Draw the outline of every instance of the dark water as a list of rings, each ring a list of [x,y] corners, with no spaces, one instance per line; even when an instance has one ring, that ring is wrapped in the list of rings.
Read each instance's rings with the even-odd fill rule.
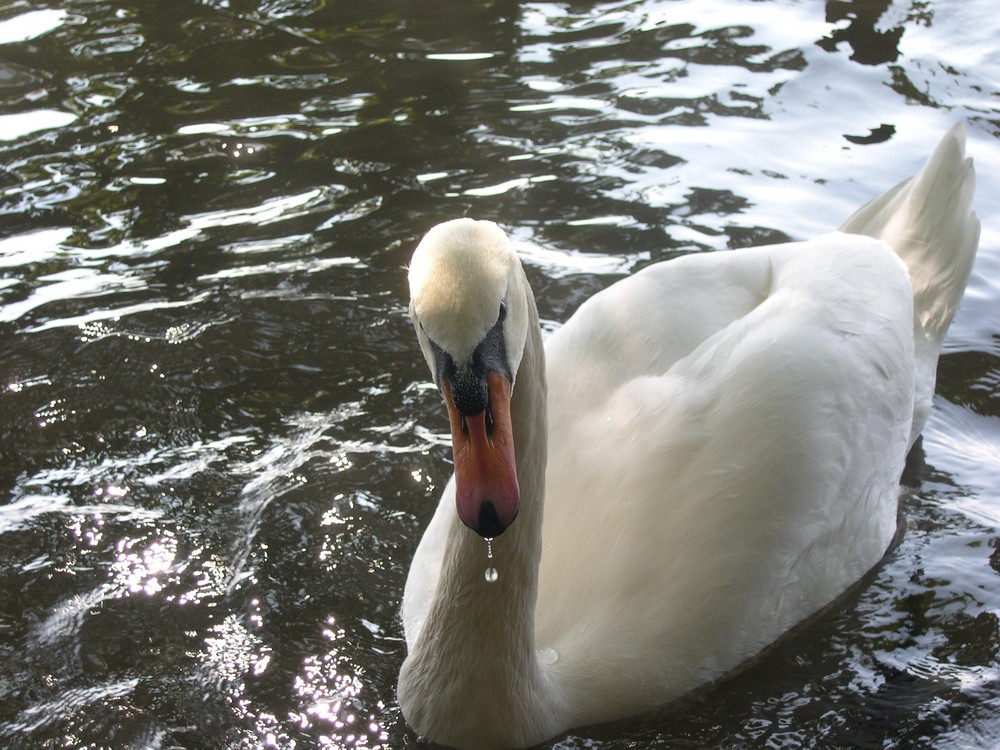
[[[903,541],[858,591],[741,676],[672,711],[571,734],[550,745],[559,748],[967,748],[1000,746],[1000,193],[1000,20],[992,0],[810,2],[730,0],[606,2],[207,0],[17,0],[0,8],[0,746],[12,748],[400,748],[414,741],[396,706],[393,687],[404,652],[397,609],[409,559],[449,470],[445,420],[405,319],[405,263],[421,232],[441,220],[467,214],[500,221],[521,245],[547,328],[555,327],[588,295],[641,264],[673,256],[807,236],[832,228],[862,201],[915,170],[951,121],[966,119],[980,177],[977,205],[984,227],[980,260],[942,359],[935,410],[907,476]]]

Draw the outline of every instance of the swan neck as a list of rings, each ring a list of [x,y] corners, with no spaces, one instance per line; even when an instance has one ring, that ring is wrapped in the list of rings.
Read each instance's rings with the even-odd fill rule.
[[[541,543],[541,529],[547,437],[545,367],[543,347],[534,300],[525,280],[530,312],[528,334],[511,401],[511,413],[521,506],[515,522],[492,542],[493,558],[487,559],[487,543],[455,517],[449,528],[440,577],[424,626],[401,671],[399,687],[401,703],[408,706],[407,719],[417,731],[453,746],[489,746],[482,739],[489,737],[506,746],[521,746],[542,740],[555,713],[546,705],[552,693],[549,679],[535,655],[534,617]],[[487,567],[497,570],[497,579],[492,583],[485,580]]]

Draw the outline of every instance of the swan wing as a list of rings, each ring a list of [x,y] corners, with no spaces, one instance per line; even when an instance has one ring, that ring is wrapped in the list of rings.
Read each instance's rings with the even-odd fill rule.
[[[536,631],[539,645],[557,654],[556,670],[581,693],[573,697],[582,722],[599,721],[626,706],[653,706],[727,672],[841,593],[881,557],[895,529],[897,482],[906,453],[913,399],[912,292],[904,265],[883,242],[835,232],[812,241],[682,258],[653,266],[596,295],[547,343],[550,439]]]

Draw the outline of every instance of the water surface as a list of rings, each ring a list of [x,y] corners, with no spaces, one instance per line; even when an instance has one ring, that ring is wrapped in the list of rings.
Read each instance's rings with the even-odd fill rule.
[[[934,412],[906,476],[902,541],[856,593],[736,678],[681,707],[556,738],[557,748],[988,747],[1000,742],[1000,322],[1000,54],[1000,19],[991,0],[866,1],[724,0],[526,3],[454,0],[407,2],[17,0],[0,10],[0,742],[10,748],[400,748],[416,740],[400,717],[393,686],[404,652],[397,608],[409,560],[450,468],[445,418],[406,320],[405,264],[420,234],[442,219],[468,215],[500,221],[523,251],[546,329],[553,330],[590,294],[644,264],[678,255],[805,237],[833,228],[860,203],[915,171],[951,122],[964,119],[980,177],[977,202],[984,236],[968,294],[945,345]]]

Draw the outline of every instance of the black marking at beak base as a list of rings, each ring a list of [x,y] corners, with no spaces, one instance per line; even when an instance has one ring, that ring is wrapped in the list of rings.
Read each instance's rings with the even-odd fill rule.
[[[465,416],[474,416],[480,414],[488,407],[488,390],[485,375],[473,372],[471,368],[467,368],[462,371],[455,373],[449,380],[451,388],[452,399],[458,411]]]
[[[430,342],[435,354],[435,376],[438,387],[447,379],[450,383],[452,399],[458,411],[465,416],[475,416],[487,409],[489,405],[486,377],[487,372],[492,371],[502,374],[513,384],[513,378],[507,358],[503,330],[503,322],[506,315],[502,313],[497,322],[489,331],[474,351],[470,361],[464,366],[457,365],[452,356],[432,340]],[[491,415],[486,422],[491,425],[492,419]]]

